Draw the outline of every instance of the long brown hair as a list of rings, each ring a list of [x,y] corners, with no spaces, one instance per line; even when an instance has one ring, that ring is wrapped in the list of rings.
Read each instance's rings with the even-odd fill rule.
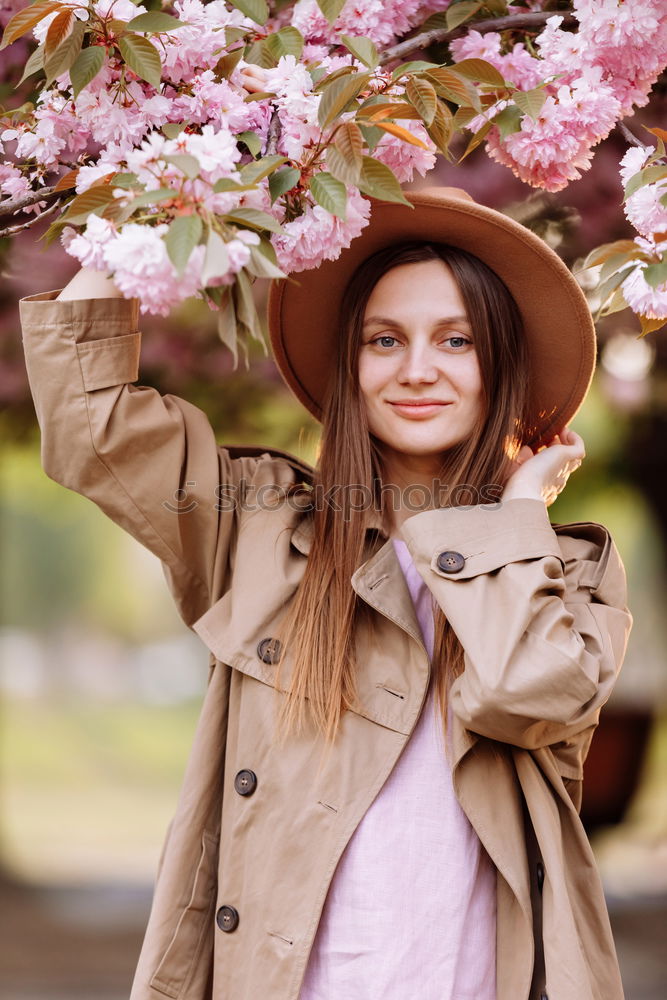
[[[363,615],[370,621],[368,605],[354,592],[350,579],[357,568],[384,540],[378,532],[371,533],[370,552],[364,511],[350,501],[352,484],[359,484],[376,502],[387,530],[389,525],[381,443],[370,433],[357,375],[363,317],[371,292],[383,274],[400,265],[440,259],[450,268],[459,288],[474,335],[483,388],[482,414],[470,437],[445,453],[440,478],[450,489],[440,506],[475,503],[465,485],[477,491],[496,485],[496,500],[508,477],[508,456],[514,455],[526,437],[528,362],[521,316],[511,294],[496,273],[472,254],[447,244],[416,240],[391,245],[373,254],[356,270],[345,291],[340,317],[340,349],[324,407],[322,440],[313,486],[324,494],[336,488],[339,504],[312,505],[313,538],[304,575],[278,632],[282,650],[292,651],[291,686],[281,701],[278,717],[280,738],[302,729],[307,711],[328,747],[334,742],[342,712],[358,706],[355,678],[355,627]],[[438,605],[434,602],[435,635],[432,662],[435,677],[436,699],[445,729],[449,684],[464,668],[463,648]],[[282,656],[274,682],[279,686]]]

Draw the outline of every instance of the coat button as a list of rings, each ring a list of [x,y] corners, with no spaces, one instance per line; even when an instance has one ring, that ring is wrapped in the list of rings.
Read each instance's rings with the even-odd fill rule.
[[[238,912],[233,906],[227,905],[223,905],[218,910],[216,916],[216,921],[218,926],[222,931],[229,932],[235,930],[239,922],[239,916]]]
[[[545,872],[543,863],[541,861],[536,864],[537,885],[540,893],[542,893]]]
[[[257,779],[255,774],[252,770],[246,769],[241,769],[236,775],[234,781],[235,790],[241,795],[245,796],[252,795],[256,788],[257,784]]]
[[[258,657],[266,664],[273,664],[277,663],[280,657],[280,650],[281,644],[277,639],[271,638],[264,638],[258,643],[257,650]]]
[[[465,564],[465,559],[462,554],[454,551],[445,551],[440,553],[437,559],[437,566],[442,572],[452,574],[460,572],[463,568]]]

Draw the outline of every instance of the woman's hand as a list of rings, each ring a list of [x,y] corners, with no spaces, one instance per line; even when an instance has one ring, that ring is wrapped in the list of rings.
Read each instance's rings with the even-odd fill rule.
[[[244,89],[251,93],[258,93],[266,90],[266,72],[263,68],[253,64],[248,64],[241,69],[242,84]]]
[[[584,440],[575,432],[564,427],[550,442],[535,453],[525,444],[511,464],[514,468],[504,489],[501,499],[506,500],[518,498],[540,499],[550,506],[564,488],[571,473],[580,466],[585,456]]]

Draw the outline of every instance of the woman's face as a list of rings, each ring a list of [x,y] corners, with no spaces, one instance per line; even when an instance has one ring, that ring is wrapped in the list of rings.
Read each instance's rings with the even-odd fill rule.
[[[459,289],[448,266],[440,259],[396,266],[382,276],[372,291],[365,310],[358,369],[360,388],[366,407],[370,431],[387,446],[389,458],[418,460],[408,464],[431,464],[439,469],[443,453],[468,437],[481,414],[483,396],[482,381],[472,330],[468,322]]]

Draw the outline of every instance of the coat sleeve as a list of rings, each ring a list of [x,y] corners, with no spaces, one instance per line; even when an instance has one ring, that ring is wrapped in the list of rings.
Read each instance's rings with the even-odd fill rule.
[[[479,506],[426,511],[408,518],[402,532],[416,565],[464,647],[464,671],[453,682],[450,695],[452,708],[467,728],[483,736],[530,750],[572,740],[597,724],[600,709],[609,698],[622,663],[632,619],[626,605],[625,574],[618,552],[605,527],[591,523],[552,527],[544,503],[530,499],[515,499],[490,507]],[[464,558],[442,558],[442,553],[455,553]]]
[[[138,329],[138,300],[121,297],[56,301],[59,289],[20,299],[19,307],[28,376],[41,434],[41,462],[48,477],[88,498],[162,560],[165,573],[183,619],[190,625],[210,607],[215,581],[218,597],[235,534],[238,507],[234,498],[256,474],[260,457],[231,458],[228,450],[218,447],[207,415],[185,400],[137,385],[141,334]]]

